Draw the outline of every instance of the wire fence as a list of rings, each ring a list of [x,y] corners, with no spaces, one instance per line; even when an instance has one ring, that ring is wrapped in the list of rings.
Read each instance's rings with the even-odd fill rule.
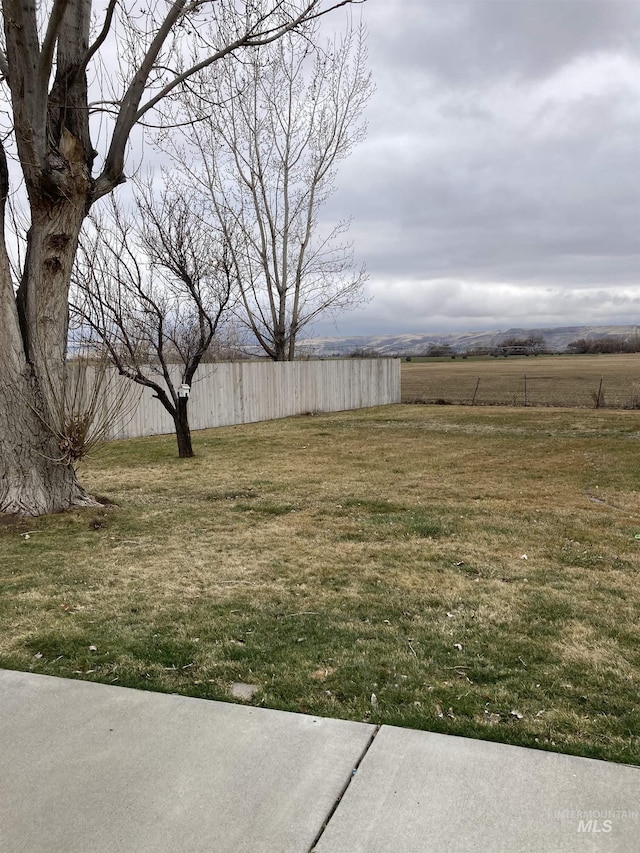
[[[524,372],[519,374],[483,373],[444,371],[426,369],[408,371],[403,364],[402,385],[402,402],[416,402],[442,404],[522,406],[640,409],[640,370],[636,376],[613,376],[594,373],[560,375],[556,373],[549,375],[538,375]]]

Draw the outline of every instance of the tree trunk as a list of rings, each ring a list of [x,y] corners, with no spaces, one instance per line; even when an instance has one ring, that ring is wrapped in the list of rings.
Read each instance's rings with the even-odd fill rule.
[[[192,446],[191,436],[188,418],[188,398],[179,397],[174,418],[175,431],[177,440],[179,458],[191,458],[195,456]]]
[[[15,513],[32,516],[55,512],[74,506],[85,505],[92,502],[78,484],[73,466],[62,462],[59,442],[53,426],[46,426],[50,419],[32,367],[27,363],[10,276],[4,253],[0,251],[0,327],[6,332],[0,339],[0,513]]]
[[[88,48],[91,13],[90,0],[72,0],[53,4],[43,40],[39,40],[37,4],[5,0],[3,16],[8,72],[4,75],[10,87],[16,144],[28,196],[31,217],[24,268],[18,291],[14,296],[4,237],[4,210],[9,188],[4,149],[0,158],[0,418],[0,512],[39,515],[93,502],[79,486],[70,456],[63,451],[65,432],[65,366],[67,342],[69,282],[80,230],[92,197],[91,165],[95,156],[90,141],[86,78],[83,62]],[[49,92],[49,80],[55,67],[55,78]]]
[[[81,197],[73,203],[42,204],[37,210],[32,203],[32,224],[28,233],[25,266],[17,296],[18,310],[26,359],[33,367],[36,380],[52,419],[58,416],[64,395],[65,370],[68,330],[68,300],[69,284],[80,231],[86,212],[86,200]]]
[[[281,328],[277,328],[273,336],[273,353],[272,360],[278,362],[283,362],[289,360],[289,355],[286,334]]]
[[[0,354],[0,459],[0,513],[14,513],[29,516],[34,516],[62,511],[71,507],[91,505],[95,503],[79,485],[73,465],[63,460],[58,439],[48,427],[42,413],[44,407],[34,378],[29,376],[30,370],[27,365],[21,374],[11,373],[1,351]]]
[[[25,268],[16,303],[5,252],[0,260],[0,327],[5,332],[0,344],[0,512],[35,516],[95,503],[78,484],[75,470],[60,448],[65,432],[65,358],[67,339],[68,281],[85,208],[84,198],[55,203],[42,202],[37,211],[32,204],[32,225],[29,233]]]

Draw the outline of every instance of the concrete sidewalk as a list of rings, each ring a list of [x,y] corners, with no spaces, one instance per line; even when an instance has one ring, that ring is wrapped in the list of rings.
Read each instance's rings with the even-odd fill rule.
[[[633,853],[640,851],[640,768],[418,731],[314,717],[17,672],[0,670],[0,853],[286,853],[479,853],[610,851]]]

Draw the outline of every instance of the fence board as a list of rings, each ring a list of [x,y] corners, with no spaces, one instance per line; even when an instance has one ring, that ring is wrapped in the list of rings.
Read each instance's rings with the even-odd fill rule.
[[[336,360],[287,362],[282,363],[258,362],[215,363],[202,365],[193,383],[189,404],[189,417],[192,430],[269,420],[311,412],[328,412],[400,403],[400,359],[347,359]],[[111,405],[114,398],[126,396],[130,401],[110,429],[110,438],[130,438],[174,432],[172,419],[149,389],[136,386],[110,369],[108,381],[104,389],[105,407]],[[171,376],[176,385],[181,383],[177,367]]]

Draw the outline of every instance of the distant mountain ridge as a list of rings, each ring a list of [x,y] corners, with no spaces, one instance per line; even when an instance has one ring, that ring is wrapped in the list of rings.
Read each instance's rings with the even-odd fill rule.
[[[496,347],[506,338],[524,338],[541,335],[545,340],[545,347],[552,352],[564,352],[569,343],[580,338],[590,339],[607,337],[638,338],[640,334],[640,325],[627,325],[589,326],[583,325],[543,328],[511,328],[506,330],[439,334],[409,334],[318,338],[299,341],[298,352],[316,356],[347,355],[356,351],[368,351],[387,356],[418,355],[426,351],[431,344],[450,346],[454,352],[462,352],[478,347]]]

